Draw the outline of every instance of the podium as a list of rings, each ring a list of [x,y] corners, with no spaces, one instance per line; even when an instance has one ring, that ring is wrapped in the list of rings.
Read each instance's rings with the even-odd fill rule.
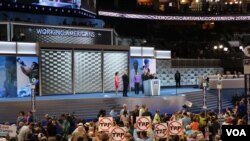
[[[160,94],[160,80],[158,79],[152,79],[144,81],[143,82],[144,92],[145,96],[159,96]]]

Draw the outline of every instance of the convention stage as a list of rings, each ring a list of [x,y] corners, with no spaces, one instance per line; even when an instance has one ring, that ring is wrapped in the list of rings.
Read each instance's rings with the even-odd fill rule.
[[[202,90],[197,88],[178,88],[177,90],[174,88],[162,88],[159,96],[145,96],[140,93],[139,95],[135,95],[134,92],[129,92],[127,97],[122,97],[122,93],[121,91],[117,97],[114,92],[106,93],[95,93],[70,95],[42,96],[36,97],[36,113],[37,119],[43,119],[44,114],[48,113],[54,116],[58,116],[63,113],[74,113],[79,117],[86,119],[94,119],[98,113],[99,109],[104,109],[109,113],[111,107],[116,106],[117,108],[117,113],[125,102],[128,106],[129,110],[133,109],[135,105],[139,105],[146,104],[149,108],[153,115],[156,109],[160,109],[161,113],[167,113],[171,114],[182,109],[183,104],[187,101],[191,101],[193,104],[190,110],[193,112],[198,112],[202,110],[203,94]],[[23,110],[27,111],[31,109],[31,97],[25,97],[23,98],[0,98],[0,122],[15,122],[19,111]],[[208,109],[217,109],[217,95],[212,93],[207,93],[207,101]],[[223,107],[231,106],[231,101],[228,99],[223,99]]]

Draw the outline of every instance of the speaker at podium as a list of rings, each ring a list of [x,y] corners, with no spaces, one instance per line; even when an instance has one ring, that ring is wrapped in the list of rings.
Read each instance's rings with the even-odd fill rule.
[[[144,92],[145,96],[159,96],[160,94],[160,80],[158,79],[151,79],[149,80],[143,81],[144,88]]]

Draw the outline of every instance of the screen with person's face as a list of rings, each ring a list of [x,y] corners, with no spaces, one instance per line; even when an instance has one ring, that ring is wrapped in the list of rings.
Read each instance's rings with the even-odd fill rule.
[[[152,74],[156,73],[156,61],[155,59],[147,58],[131,58],[130,61],[130,83],[131,89],[134,89],[134,77],[136,73],[137,72],[140,77],[140,85],[142,84],[141,77],[142,74],[146,72],[150,72],[148,73]]]
[[[32,90],[32,85],[36,85],[34,91],[36,95],[39,95],[39,72],[38,57],[34,57],[12,56],[0,56],[0,98],[3,97],[22,97],[31,96]]]
[[[17,71],[17,96],[20,97],[30,96],[31,94],[32,88],[31,90],[31,85],[36,85],[36,87],[39,87],[39,73],[38,58],[36,57],[23,57],[19,56],[21,57],[17,57],[16,61]],[[35,92],[38,93],[37,89],[36,88]]]

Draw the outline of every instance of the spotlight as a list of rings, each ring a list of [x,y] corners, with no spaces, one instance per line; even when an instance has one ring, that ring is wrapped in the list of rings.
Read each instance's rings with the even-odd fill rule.
[[[242,50],[243,50],[243,46],[239,46],[239,49]]]
[[[223,47],[223,45],[219,45],[219,48],[222,49]]]
[[[218,48],[215,44],[214,49],[215,50],[219,49]]]
[[[227,47],[223,47],[225,48],[223,49],[225,52],[229,50],[228,49]]]

